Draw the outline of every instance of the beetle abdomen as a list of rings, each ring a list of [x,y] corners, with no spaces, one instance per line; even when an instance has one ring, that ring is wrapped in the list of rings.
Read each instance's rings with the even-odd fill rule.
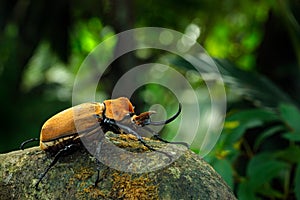
[[[63,137],[55,140],[47,141],[40,141],[40,148],[47,152],[48,152],[52,155],[55,155],[58,151],[62,149],[66,146],[72,144],[80,144],[81,142],[79,137],[78,134],[74,134],[74,135],[66,137]]]
[[[99,127],[98,117],[96,119],[95,115],[102,117],[103,112],[104,108],[104,104],[100,103],[84,103],[65,110],[55,115],[45,122],[41,130],[40,139],[40,149],[47,151],[56,151],[53,149],[59,149],[63,147],[69,143],[73,143],[79,141],[79,135],[81,136],[98,127]]]

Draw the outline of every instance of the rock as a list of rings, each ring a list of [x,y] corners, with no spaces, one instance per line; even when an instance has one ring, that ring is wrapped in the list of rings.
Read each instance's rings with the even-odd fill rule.
[[[11,199],[206,199],[236,199],[233,193],[221,177],[215,172],[213,168],[197,155],[182,145],[168,144],[168,151],[171,156],[171,159],[163,153],[157,152],[153,154],[146,154],[151,152],[131,135],[118,135],[110,132],[106,134],[107,144],[113,144],[127,150],[118,153],[104,145],[101,148],[101,155],[105,155],[101,162],[109,163],[109,167],[102,163],[98,166],[100,170],[100,181],[96,187],[94,185],[97,175],[97,168],[96,159],[84,148],[82,148],[72,154],[60,158],[57,164],[52,167],[39,185],[37,191],[34,186],[38,180],[39,176],[51,162],[54,159],[48,155],[37,147],[12,152],[0,155],[0,200]],[[145,139],[150,146],[156,149],[166,147],[166,144],[156,140],[149,139]],[[136,157],[134,155],[143,155],[144,158]],[[130,149],[131,154],[127,155]]]

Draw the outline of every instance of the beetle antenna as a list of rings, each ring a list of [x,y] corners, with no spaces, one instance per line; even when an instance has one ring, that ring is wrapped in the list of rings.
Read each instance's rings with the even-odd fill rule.
[[[25,141],[21,143],[20,147],[18,147],[22,150],[24,150],[24,146],[28,143],[35,141],[39,141],[39,138],[32,138],[30,139]]]
[[[157,126],[167,124],[169,123],[178,117],[178,116],[181,112],[182,105],[179,103],[179,107],[177,113],[175,115],[168,119],[164,121],[151,122],[151,121],[146,125],[153,125]]]

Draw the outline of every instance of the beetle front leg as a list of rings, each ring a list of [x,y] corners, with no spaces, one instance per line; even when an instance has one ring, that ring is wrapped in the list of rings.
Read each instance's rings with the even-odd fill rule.
[[[189,144],[188,144],[185,142],[170,142],[160,137],[161,136],[150,128],[148,127],[141,127],[146,130],[152,134],[154,138],[166,143],[175,144],[179,144],[185,146],[189,149],[190,148]]]
[[[64,155],[68,154],[73,151],[73,150],[78,148],[79,144],[71,144],[67,146],[66,146],[62,149],[57,152],[54,158],[50,164],[45,170],[39,177],[39,179],[37,183],[35,184],[35,188],[38,189],[38,186],[39,184],[50,169],[50,168],[54,166],[62,155]]]
[[[154,151],[161,153],[165,155],[169,158],[170,161],[172,161],[172,156],[165,152],[158,150],[155,149],[147,144],[139,134],[135,131],[128,127],[121,124],[115,124],[118,126],[122,129],[126,131],[128,133],[132,134],[137,137],[138,141],[140,142],[149,149],[149,150]]]
[[[155,149],[148,145],[138,133],[131,128],[125,125],[118,123],[115,121],[108,118],[105,118],[104,121],[104,123],[109,124],[107,125],[115,126],[123,130],[128,133],[132,134],[137,137],[138,141],[140,142],[150,150],[152,151],[156,151],[165,155],[169,158],[170,161],[172,161],[172,156],[165,152],[158,150]]]

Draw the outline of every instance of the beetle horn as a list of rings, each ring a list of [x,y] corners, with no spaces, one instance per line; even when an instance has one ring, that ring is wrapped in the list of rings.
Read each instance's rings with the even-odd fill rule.
[[[177,113],[175,115],[168,119],[164,121],[159,121],[153,122],[151,121],[147,124],[149,125],[153,125],[157,126],[167,124],[169,123],[178,117],[178,116],[181,112],[182,105],[179,103],[179,107]]]

